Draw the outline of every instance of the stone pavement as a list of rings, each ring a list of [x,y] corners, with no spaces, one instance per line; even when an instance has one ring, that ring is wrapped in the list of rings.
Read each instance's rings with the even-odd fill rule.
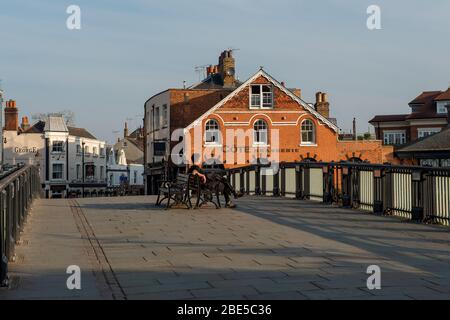
[[[444,227],[405,223],[395,218],[380,217],[310,202],[276,198],[248,197],[238,200],[238,209],[162,210],[153,206],[154,197],[125,197],[121,198],[95,198],[71,200],[37,200],[22,236],[22,243],[18,245],[16,262],[10,264],[11,289],[0,289],[0,299],[38,299],[49,298],[72,299],[450,299],[450,230]],[[66,287],[66,268],[70,265],[80,265],[82,272],[82,291],[69,291]],[[381,267],[381,290],[371,291],[367,289],[367,268],[370,264]]]

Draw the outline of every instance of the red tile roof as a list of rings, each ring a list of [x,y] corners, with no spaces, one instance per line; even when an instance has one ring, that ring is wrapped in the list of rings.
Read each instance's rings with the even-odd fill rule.
[[[434,100],[436,97],[442,93],[442,91],[426,91],[424,92],[423,92],[417,97],[412,101],[408,104],[425,104],[429,102]]]
[[[446,91],[442,93],[435,98],[436,101],[441,101],[450,100],[450,86]]]

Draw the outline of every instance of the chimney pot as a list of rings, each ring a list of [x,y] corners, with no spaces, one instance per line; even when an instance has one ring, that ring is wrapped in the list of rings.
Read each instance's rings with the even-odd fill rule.
[[[317,92],[316,95],[316,103],[321,103],[322,101],[322,94],[321,92]]]
[[[322,102],[327,102],[327,93],[322,93]]]
[[[293,91],[293,92],[297,97],[301,98],[301,89],[299,88],[295,88]]]

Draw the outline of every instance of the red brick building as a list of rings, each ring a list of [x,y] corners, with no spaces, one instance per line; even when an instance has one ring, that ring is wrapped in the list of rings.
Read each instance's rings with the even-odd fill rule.
[[[326,93],[316,93],[316,101],[314,105],[306,102],[299,96],[261,69],[224,99],[219,102],[185,128],[185,134],[191,138],[185,150],[197,153],[203,153],[206,159],[211,153],[228,167],[240,166],[254,162],[265,157],[270,161],[289,162],[306,160],[317,161],[336,161],[357,159],[374,163],[381,163],[392,159],[392,148],[383,148],[380,141],[339,141],[339,130],[333,120],[329,118],[329,104]],[[201,144],[191,137],[201,136]],[[238,142],[244,135],[245,141]],[[227,130],[232,132],[227,135]]]
[[[411,110],[411,114],[387,115],[378,115],[368,122],[374,126],[377,139],[382,140],[385,145],[393,145],[400,146],[439,132],[447,125],[447,112],[446,105],[450,104],[450,88],[445,91],[436,91],[424,92],[409,103]]]
[[[145,126],[146,150],[145,154],[147,189],[148,194],[154,190],[162,172],[161,162],[179,160],[190,161],[190,155],[194,153],[202,154],[205,161],[212,158],[221,162],[228,168],[242,166],[252,163],[259,162],[329,161],[354,160],[381,163],[393,160],[393,147],[383,146],[381,141],[339,141],[339,129],[336,124],[336,120],[330,117],[330,104],[326,93],[317,92],[315,104],[303,101],[300,89],[290,89],[262,69],[258,71],[243,84],[235,79],[235,62],[230,51],[226,51],[219,57],[219,65],[209,67],[206,79],[187,89],[169,89],[154,96],[145,102]]]

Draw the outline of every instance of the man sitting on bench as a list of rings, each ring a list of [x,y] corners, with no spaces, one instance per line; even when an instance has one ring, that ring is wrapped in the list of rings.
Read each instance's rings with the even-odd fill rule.
[[[191,160],[192,158],[192,164],[188,172],[189,173],[198,176],[200,180],[204,187],[212,191],[218,187],[218,190],[223,193],[226,203],[226,207],[231,208],[235,208],[236,206],[230,199],[231,194],[233,194],[234,198],[238,198],[243,195],[236,193],[234,189],[230,184],[226,178],[222,175],[216,172],[205,172],[199,165],[200,156],[197,154],[193,154]]]

